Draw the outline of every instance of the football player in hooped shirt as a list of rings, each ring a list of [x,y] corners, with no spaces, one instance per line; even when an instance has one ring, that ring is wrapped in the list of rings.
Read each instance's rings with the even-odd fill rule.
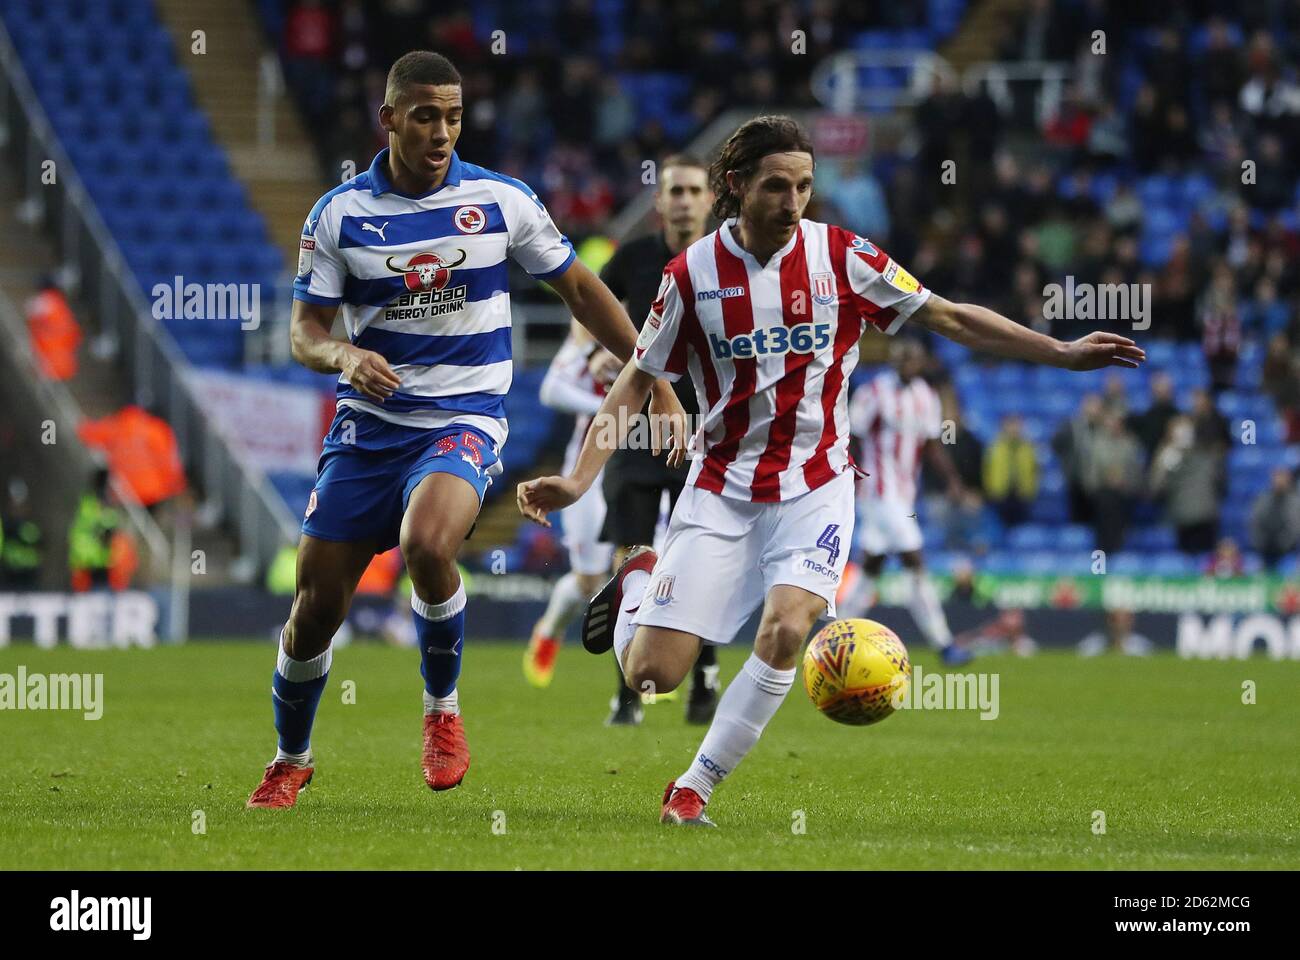
[[[279,749],[247,804],[251,807],[291,807],[314,773],[309,734],[331,663],[331,639],[345,618],[356,584],[374,555],[400,545],[413,585],[412,605],[424,681],[423,774],[431,790],[459,785],[471,762],[457,694],[467,601],[455,562],[461,544],[470,534],[487,487],[500,472],[499,453],[507,434],[503,403],[512,375],[507,256],[557,291],[579,323],[620,359],[631,356],[637,331],[607,287],[579,261],[532,191],[522,182],[462,161],[454,151],[463,112],[460,75],[444,56],[417,50],[400,58],[391,68],[379,119],[390,140],[367,171],[330,191],[313,207],[304,226],[291,321],[292,356],[310,369],[338,374],[338,410],[325,444],[303,525],[293,606],[281,639],[271,691]],[[656,386],[654,402],[670,422],[682,423],[683,413],[669,383]],[[349,341],[331,339],[331,324],[341,308]],[[683,456],[682,438],[676,435],[671,457]]]
[[[853,540],[854,483],[849,461],[848,384],[866,324],[892,336],[906,321],[988,353],[1076,370],[1137,366],[1146,356],[1130,339],[1101,331],[1067,344],[1031,330],[980,306],[950,302],[926,289],[876,245],[842,228],[802,219],[813,186],[813,147],[803,130],[787,117],[759,117],[738,128],[709,170],[721,226],[671,260],[631,361],[610,388],[599,414],[618,425],[640,407],[656,378],[692,375],[704,421],[692,445],[692,467],[659,556],[649,549],[633,554],[591,602],[584,625],[584,646],[596,653],[613,647],[632,689],[673,690],[689,672],[702,642],[726,644],[760,605],[762,615],[752,654],[723,694],[708,733],[685,772],[667,785],[660,810],[663,822],[713,825],[704,811],[714,789],[751,750],[793,683],[798,652],[816,618],[835,615],[833,599]],[[517,494],[521,512],[536,521],[576,500],[592,483],[610,452],[592,431],[571,474],[520,483]]]

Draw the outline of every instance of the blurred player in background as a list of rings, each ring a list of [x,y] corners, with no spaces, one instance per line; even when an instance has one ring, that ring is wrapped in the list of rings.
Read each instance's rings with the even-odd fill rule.
[[[940,441],[942,426],[941,404],[938,395],[921,375],[927,359],[924,346],[914,339],[898,339],[890,345],[890,368],[855,390],[849,409],[849,426],[860,452],[859,466],[866,475],[858,483],[856,543],[863,556],[861,570],[847,570],[839,600],[841,617],[862,618],[875,603],[877,582],[887,556],[897,554],[909,574],[909,610],[923,637],[941,652],[944,663],[955,666],[969,661],[970,653],[955,644],[936,590],[925,570],[921,553],[922,539],[916,508],[922,452],[944,476],[952,498],[961,497],[963,488],[957,470]]]
[[[457,689],[464,635],[466,594],[455,558],[471,533],[487,487],[500,471],[499,452],[508,434],[503,402],[513,374],[506,257],[557,291],[579,323],[619,356],[631,356],[636,330],[606,286],[582,264],[533,191],[520,181],[463,161],[454,152],[464,113],[461,75],[445,56],[414,50],[392,64],[378,118],[390,141],[365,172],[330,191],[315,204],[304,224],[291,321],[292,354],[297,361],[318,372],[338,373],[338,410],[327,437],[303,525],[293,606],[282,636],[271,690],[279,749],[247,804],[251,807],[291,807],[314,773],[309,736],[331,664],[331,640],[346,616],[358,581],[374,555],[399,544],[414,588],[411,601],[423,675],[423,775],[433,791],[458,786],[470,763]],[[680,405],[667,383],[656,386],[656,409],[680,415]],[[334,340],[330,331],[340,307],[349,341]]]
[[[600,538],[607,508],[598,482],[573,504],[561,512],[564,542],[572,569],[557,581],[544,613],[533,628],[523,667],[528,682],[542,689],[550,684],[558,651],[567,626],[580,613],[608,576],[614,549]],[[564,456],[564,472],[572,471],[592,419],[600,406],[606,390],[623,365],[576,323],[572,323],[570,332],[551,363],[540,388],[540,402],[553,409],[575,415],[575,426]]]
[[[662,229],[621,245],[601,271],[601,278],[626,307],[640,330],[655,300],[666,264],[676,255],[703,236],[714,199],[705,163],[682,153],[666,157],[659,165],[654,204]],[[649,450],[621,448],[613,453],[603,473],[604,500],[608,506],[602,539],[615,544],[614,570],[621,565],[635,546],[654,544],[663,500],[667,498],[669,514],[675,506],[688,476],[685,464],[672,468]],[[708,724],[716,708],[719,686],[716,652],[709,646],[703,646],[693,672],[686,710],[688,723]],[[608,725],[636,725],[642,720],[642,697],[625,684],[619,672]],[[683,409],[693,418],[699,413],[693,388],[684,379],[674,385]]]
[[[630,687],[673,690],[692,668],[703,642],[726,645],[759,606],[763,612],[753,652],[723,694],[710,728],[686,771],[666,786],[660,816],[663,823],[713,825],[704,811],[714,789],[751,750],[793,684],[800,648],[817,618],[835,615],[835,593],[843,573],[854,522],[854,482],[850,471],[847,386],[866,324],[892,336],[909,318],[926,329],[992,354],[1079,370],[1139,365],[1145,354],[1125,337],[1099,331],[1069,344],[1031,330],[980,306],[948,302],[926,289],[876,245],[842,228],[802,219],[813,188],[813,146],[806,133],[788,117],[760,117],[743,124],[726,143],[709,171],[721,227],[670,261],[633,357],[609,391],[598,415],[619,422],[640,408],[657,377],[677,378],[689,371],[705,414],[685,492],[678,501],[660,557],[648,549],[633,553],[587,608],[583,644],[594,653],[614,648]],[[593,484],[610,451],[588,437],[573,474],[521,483],[517,495],[522,513],[545,525],[547,512],[575,502]]]

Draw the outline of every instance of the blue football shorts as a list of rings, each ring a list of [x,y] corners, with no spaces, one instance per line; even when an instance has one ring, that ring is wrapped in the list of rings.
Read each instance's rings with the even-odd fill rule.
[[[322,540],[353,542],[376,539],[378,553],[398,545],[402,518],[413,489],[428,475],[441,472],[459,476],[476,489],[480,505],[493,476],[501,472],[496,446],[480,431],[456,423],[440,429],[417,428],[391,423],[354,408],[340,407],[326,436],[318,467],[318,477],[307,506],[301,531]]]

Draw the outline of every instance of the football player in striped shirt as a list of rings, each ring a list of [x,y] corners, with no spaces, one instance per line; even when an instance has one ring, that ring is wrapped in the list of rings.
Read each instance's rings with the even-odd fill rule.
[[[939,650],[944,665],[959,666],[972,659],[967,649],[955,643],[936,589],[925,568],[922,553],[923,539],[915,508],[923,453],[944,476],[951,498],[960,498],[963,488],[955,466],[941,444],[942,420],[940,397],[921,375],[927,358],[924,346],[915,339],[899,337],[891,343],[890,367],[856,389],[849,403],[850,433],[860,446],[860,468],[868,475],[859,482],[855,541],[864,558],[859,568],[850,562],[837,600],[841,617],[862,618],[876,602],[876,585],[887,556],[896,553],[907,572],[910,614],[928,643]]]
[[[431,790],[458,786],[471,762],[457,693],[467,600],[455,559],[471,532],[487,487],[501,471],[499,456],[507,434],[503,403],[512,375],[507,257],[554,289],[595,339],[620,358],[630,357],[637,331],[607,287],[581,263],[532,190],[517,180],[463,161],[454,150],[463,115],[461,79],[453,64],[437,53],[415,50],[393,63],[378,118],[390,139],[368,170],[330,191],[313,207],[304,225],[291,320],[292,356],[315,371],[338,373],[337,412],[325,443],[303,524],[294,603],[280,643],[272,690],[278,750],[248,806],[290,807],[314,773],[309,734],[330,667],[332,638],[346,615],[356,584],[373,556],[399,544],[413,583],[413,617],[421,654],[424,712],[423,775]],[[655,405],[681,419],[681,406],[667,382],[655,387]],[[329,330],[341,311],[348,340],[334,340]]]
[[[568,553],[570,570],[555,583],[544,613],[534,625],[522,665],[526,679],[537,688],[549,687],[564,632],[608,577],[614,554],[613,545],[600,539],[607,507],[599,480],[591,490],[561,513],[564,544]],[[594,414],[598,411],[606,389],[621,367],[616,358],[591,338],[576,322],[550,364],[541,386],[539,399],[546,407],[575,416],[574,428],[565,450],[563,470],[572,470]]]
[[[710,171],[721,226],[671,260],[630,362],[609,390],[598,414],[619,425],[642,404],[656,378],[692,375],[704,421],[692,443],[692,466],[659,557],[648,549],[633,554],[590,604],[584,623],[583,644],[595,653],[613,648],[634,690],[672,691],[690,671],[702,643],[727,644],[755,610],[763,610],[753,652],[720,700],[713,723],[687,769],[667,786],[660,811],[663,822],[712,825],[705,811],[714,789],[751,750],[793,683],[800,648],[817,618],[835,615],[835,596],[852,540],[855,487],[849,457],[848,383],[866,324],[891,335],[908,321],[966,345],[1002,356],[1078,370],[1137,366],[1146,356],[1130,339],[1101,331],[1066,344],[976,305],[953,303],[931,293],[871,241],[839,227],[802,219],[813,188],[814,150],[804,130],[787,117],[760,117],[743,124],[725,144]],[[571,474],[522,482],[516,491],[521,511],[537,523],[588,490],[611,451],[592,430]]]

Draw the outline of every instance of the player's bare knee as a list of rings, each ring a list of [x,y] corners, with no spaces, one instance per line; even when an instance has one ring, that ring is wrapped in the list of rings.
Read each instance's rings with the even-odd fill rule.
[[[325,651],[346,617],[347,604],[342,592],[309,589],[298,589],[289,619],[289,628],[287,632],[288,652],[294,659],[310,659]]]
[[[756,639],[755,650],[763,660],[778,666],[791,662],[796,658],[811,625],[805,617],[795,612],[771,618],[762,624]]]
[[[624,666],[624,679],[628,688],[638,693],[649,694],[663,694],[671,692],[680,684],[682,677],[678,675],[665,664],[658,662],[632,648],[628,652]]]
[[[436,584],[455,570],[457,554],[460,544],[451,542],[449,538],[432,533],[427,535],[416,535],[404,539],[401,546],[406,565],[416,586],[436,591]]]

